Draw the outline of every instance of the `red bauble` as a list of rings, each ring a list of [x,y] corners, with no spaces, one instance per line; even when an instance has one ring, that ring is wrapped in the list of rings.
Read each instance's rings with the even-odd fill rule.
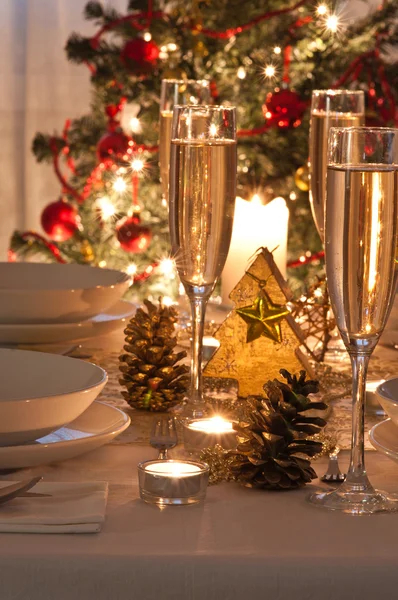
[[[150,73],[156,64],[160,53],[158,46],[152,41],[146,41],[140,37],[127,42],[121,52],[121,60],[126,67],[133,73],[144,74]]]
[[[130,153],[133,146],[133,141],[119,128],[114,131],[110,131],[104,134],[100,139],[97,145],[97,153],[99,161],[102,162],[121,160],[128,154]]]
[[[41,225],[46,234],[53,240],[57,242],[63,242],[71,238],[78,228],[79,222],[79,217],[76,208],[65,201],[61,199],[48,205],[43,211],[41,215]]]
[[[299,95],[295,92],[287,88],[285,89],[277,89],[273,93],[271,92],[267,95],[265,103],[262,108],[264,116],[267,121],[271,125],[275,125],[281,128],[296,127],[301,124],[301,119],[306,108],[306,103],[302,101]]]
[[[122,248],[127,252],[141,253],[147,249],[151,241],[152,235],[151,230],[147,227],[140,225],[140,218],[137,214],[131,217],[126,217],[117,223],[116,228],[117,238]]]

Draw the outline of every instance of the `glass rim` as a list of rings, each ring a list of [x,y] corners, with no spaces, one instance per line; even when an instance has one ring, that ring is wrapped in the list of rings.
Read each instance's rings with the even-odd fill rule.
[[[165,82],[168,83],[189,84],[193,84],[198,83],[202,84],[205,83],[209,85],[210,85],[210,81],[205,79],[172,79],[166,78],[161,80],[161,83]]]
[[[185,109],[208,110],[217,111],[226,110],[236,110],[236,106],[215,105],[193,104],[189,104],[185,105],[181,104],[175,104],[173,108],[174,110],[179,109]]]
[[[385,133],[389,132],[398,134],[398,128],[386,127],[371,127],[364,126],[360,127],[331,127],[329,131],[332,132],[332,131],[352,133],[356,132],[357,133],[363,133],[378,132]]]
[[[317,95],[321,96],[322,95],[326,96],[349,95],[364,95],[364,91],[362,90],[356,90],[334,89],[324,89],[320,90],[318,89],[316,90],[312,90],[312,96]]]

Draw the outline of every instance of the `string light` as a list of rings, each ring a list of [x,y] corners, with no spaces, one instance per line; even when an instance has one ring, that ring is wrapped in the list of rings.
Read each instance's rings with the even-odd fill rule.
[[[170,43],[168,44],[167,45],[167,50],[171,52],[177,51],[178,47],[175,43]]]
[[[246,71],[244,67],[240,66],[237,71],[237,77],[242,80],[245,79],[246,75]]]
[[[171,258],[166,258],[161,260],[159,264],[159,268],[162,274],[168,276],[172,275],[174,272],[174,262]]]
[[[136,158],[132,160],[131,165],[132,170],[136,172],[139,172],[143,170],[145,164],[143,160],[138,158]]]
[[[337,15],[333,14],[327,17],[326,22],[326,28],[333,33],[336,33],[339,27],[339,21]]]
[[[290,200],[295,201],[297,199],[297,195],[294,191],[290,193],[289,196]]]
[[[132,133],[140,133],[142,130],[142,128],[140,120],[136,117],[132,117],[129,124],[131,129]]]
[[[98,266],[102,268],[106,267],[107,263],[105,260],[101,260],[98,265]]]
[[[271,64],[268,64],[264,69],[264,75],[267,77],[271,78],[275,76],[276,70],[275,66]]]
[[[149,32],[145,32],[143,36],[143,39],[147,42],[151,41],[152,37],[151,33]]]
[[[127,185],[125,181],[121,176],[117,177],[113,184],[113,189],[117,192],[121,193],[125,191],[127,186]]]
[[[132,276],[136,274],[138,269],[137,265],[135,263],[131,263],[127,266],[126,271],[126,272],[128,275],[132,275]]]
[[[277,46],[275,48],[274,46],[273,52],[278,55],[281,54],[281,47]]]
[[[116,211],[116,210],[110,199],[106,196],[104,196],[97,199],[96,204],[100,210],[101,211],[101,215],[104,220],[108,219],[115,215]]]
[[[328,10],[327,6],[323,4],[319,4],[316,10],[316,11],[318,15],[322,16],[326,14],[327,14]]]

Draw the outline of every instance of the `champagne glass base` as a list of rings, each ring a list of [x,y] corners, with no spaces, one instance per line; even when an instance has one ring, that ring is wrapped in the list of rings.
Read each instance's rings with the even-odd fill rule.
[[[191,403],[189,401],[183,406],[179,416],[183,419],[189,419],[187,420],[195,419],[199,419],[205,417],[207,413],[207,406],[205,402]]]
[[[384,512],[394,512],[398,511],[398,496],[374,489],[361,491],[346,490],[342,486],[334,490],[325,492],[323,491],[312,493],[308,498],[309,502],[316,506],[354,515],[366,515]]]

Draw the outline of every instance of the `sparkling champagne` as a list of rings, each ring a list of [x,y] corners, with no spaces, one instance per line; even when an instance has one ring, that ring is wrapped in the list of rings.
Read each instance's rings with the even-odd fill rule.
[[[161,111],[160,116],[159,150],[160,177],[161,179],[162,197],[168,202],[169,188],[169,179],[170,157],[171,130],[172,126],[172,118],[173,114],[172,111]]]
[[[171,144],[171,171],[174,175],[174,179],[170,181],[170,231],[173,244],[173,252],[180,277],[183,283],[194,287],[213,286],[216,280],[220,276],[227,257],[232,231],[236,190],[236,141],[222,139],[218,140],[190,141],[173,140]]]
[[[327,172],[327,198],[326,209],[327,235],[325,242],[328,289],[334,314],[344,341],[366,339],[373,336],[377,340],[384,327],[393,290],[395,266],[395,253],[397,240],[398,166],[367,164],[367,165],[343,167],[329,166]]]
[[[309,193],[313,217],[322,241],[324,241],[324,208],[326,196],[327,145],[329,130],[332,127],[356,127],[364,124],[364,113],[358,113],[326,112],[318,110],[313,110],[311,116],[309,151],[309,170],[310,186]]]

